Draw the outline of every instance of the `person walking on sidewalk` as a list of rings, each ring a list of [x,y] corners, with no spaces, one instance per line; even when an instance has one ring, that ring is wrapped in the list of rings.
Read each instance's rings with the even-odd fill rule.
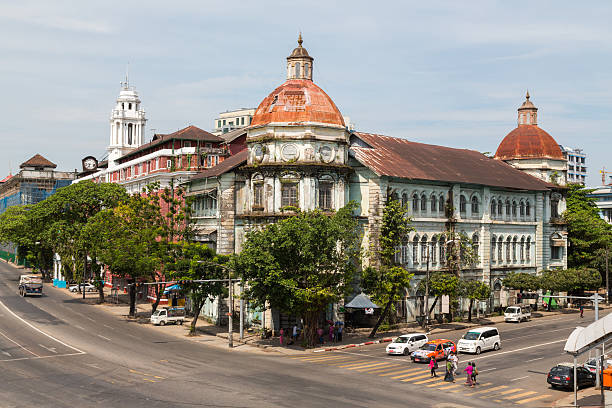
[[[431,371],[431,377],[437,377],[436,370],[438,367],[437,361],[435,357],[432,357],[429,363],[429,367]]]
[[[319,327],[317,330],[317,333],[319,337],[319,342],[320,344],[324,344],[324,331],[323,329]]]
[[[458,358],[456,352],[453,352],[449,357],[450,362],[451,361],[452,365],[452,369],[453,379],[455,375],[456,377],[456,372],[458,368]]]
[[[580,317],[583,318],[584,310],[584,306],[581,302],[579,307],[580,313]]]
[[[297,343],[297,336],[298,338],[297,329],[297,324],[294,324],[292,329],[292,333],[293,341]]]
[[[285,329],[281,328],[279,334],[280,332],[279,341],[280,339],[280,343],[281,347],[283,344],[283,340],[284,330]]]
[[[340,324],[338,326],[338,342],[342,342],[343,326],[342,322],[340,322]]]
[[[473,368],[472,363],[468,363],[464,371],[467,375],[466,384],[470,386],[470,387],[474,387],[473,383],[472,382],[472,378]]]

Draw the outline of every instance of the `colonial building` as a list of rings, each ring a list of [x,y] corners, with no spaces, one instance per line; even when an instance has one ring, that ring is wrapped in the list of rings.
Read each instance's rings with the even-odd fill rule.
[[[71,184],[76,175],[74,172],[66,172],[54,170],[58,166],[39,154],[37,154],[20,165],[20,170],[17,174],[8,176],[0,182],[0,214],[6,211],[8,207],[19,205],[26,205],[35,204],[42,201],[56,192],[58,188],[64,187]],[[7,259],[14,259],[16,251],[16,247],[12,244],[0,245],[0,257]]]
[[[444,234],[451,218],[455,229],[471,238],[479,258],[477,265],[463,274],[463,279],[475,279],[488,283],[493,290],[489,307],[503,304],[502,278],[511,271],[523,271],[535,274],[552,267],[565,267],[567,239],[564,225],[558,217],[564,211],[563,190],[566,174],[565,159],[553,138],[536,125],[537,108],[527,99],[519,109],[519,125],[500,144],[494,160],[475,151],[418,143],[395,137],[351,131],[333,100],[312,81],[314,60],[303,46],[301,37],[286,63],[287,79],[260,103],[246,132],[247,149],[191,179],[189,186],[190,194],[196,196],[196,216],[200,239],[225,254],[239,252],[249,230],[290,215],[297,209],[334,211],[354,200],[359,204],[358,217],[364,232],[364,245],[376,241],[380,227],[383,206],[390,193],[394,194],[409,208],[415,230],[399,249],[398,260],[416,275],[404,304],[403,313],[406,319],[412,319],[421,313],[422,297],[416,295],[416,287],[426,270],[444,269],[446,245]],[[280,325],[278,314],[273,326]]]

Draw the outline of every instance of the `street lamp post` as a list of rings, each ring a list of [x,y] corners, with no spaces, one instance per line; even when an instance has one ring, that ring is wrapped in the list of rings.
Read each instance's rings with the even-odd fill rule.
[[[426,280],[425,297],[424,302],[425,310],[424,327],[427,332],[427,330],[429,325],[429,321],[430,315],[428,306],[429,304],[429,259],[430,255],[429,250],[429,243],[426,243],[427,247],[426,268]]]

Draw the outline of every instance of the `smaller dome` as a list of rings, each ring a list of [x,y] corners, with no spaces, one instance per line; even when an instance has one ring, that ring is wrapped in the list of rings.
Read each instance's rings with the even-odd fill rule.
[[[294,58],[304,58],[313,59],[309,55],[307,51],[302,45],[303,41],[302,37],[300,32],[298,40],[298,45],[299,46],[294,49],[289,57],[287,57],[288,60]]]
[[[530,101],[530,96],[528,90],[526,94],[526,99],[518,110],[519,112],[523,110],[533,110],[537,111],[537,109],[534,104]]]
[[[564,160],[563,154],[559,146],[552,136],[536,125],[520,125],[513,130],[503,139],[498,148],[495,155],[495,159],[505,160],[539,158],[547,158],[551,159]]]

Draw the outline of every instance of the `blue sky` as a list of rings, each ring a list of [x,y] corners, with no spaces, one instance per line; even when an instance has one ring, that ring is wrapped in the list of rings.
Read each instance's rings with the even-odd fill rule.
[[[34,154],[39,152],[65,170],[80,168],[80,159],[90,154],[103,156],[109,133],[109,116],[129,61],[131,84],[139,91],[148,120],[147,140],[156,132],[168,133],[191,124],[209,130],[218,112],[241,107],[256,107],[262,99],[285,79],[285,58],[295,46],[298,32],[303,31],[305,47],[315,59],[313,80],[330,95],[344,115],[349,116],[359,130],[403,137],[416,141],[493,152],[506,134],[516,126],[516,109],[522,104],[527,87],[539,112],[538,123],[560,143],[584,149],[587,154],[588,185],[601,184],[599,172],[603,165],[611,170],[612,80],[612,2],[541,1],[525,2],[493,1],[398,1],[394,2],[350,1],[130,1],[1,1],[0,6],[0,88],[3,96],[0,100],[0,175],[4,175]]]

